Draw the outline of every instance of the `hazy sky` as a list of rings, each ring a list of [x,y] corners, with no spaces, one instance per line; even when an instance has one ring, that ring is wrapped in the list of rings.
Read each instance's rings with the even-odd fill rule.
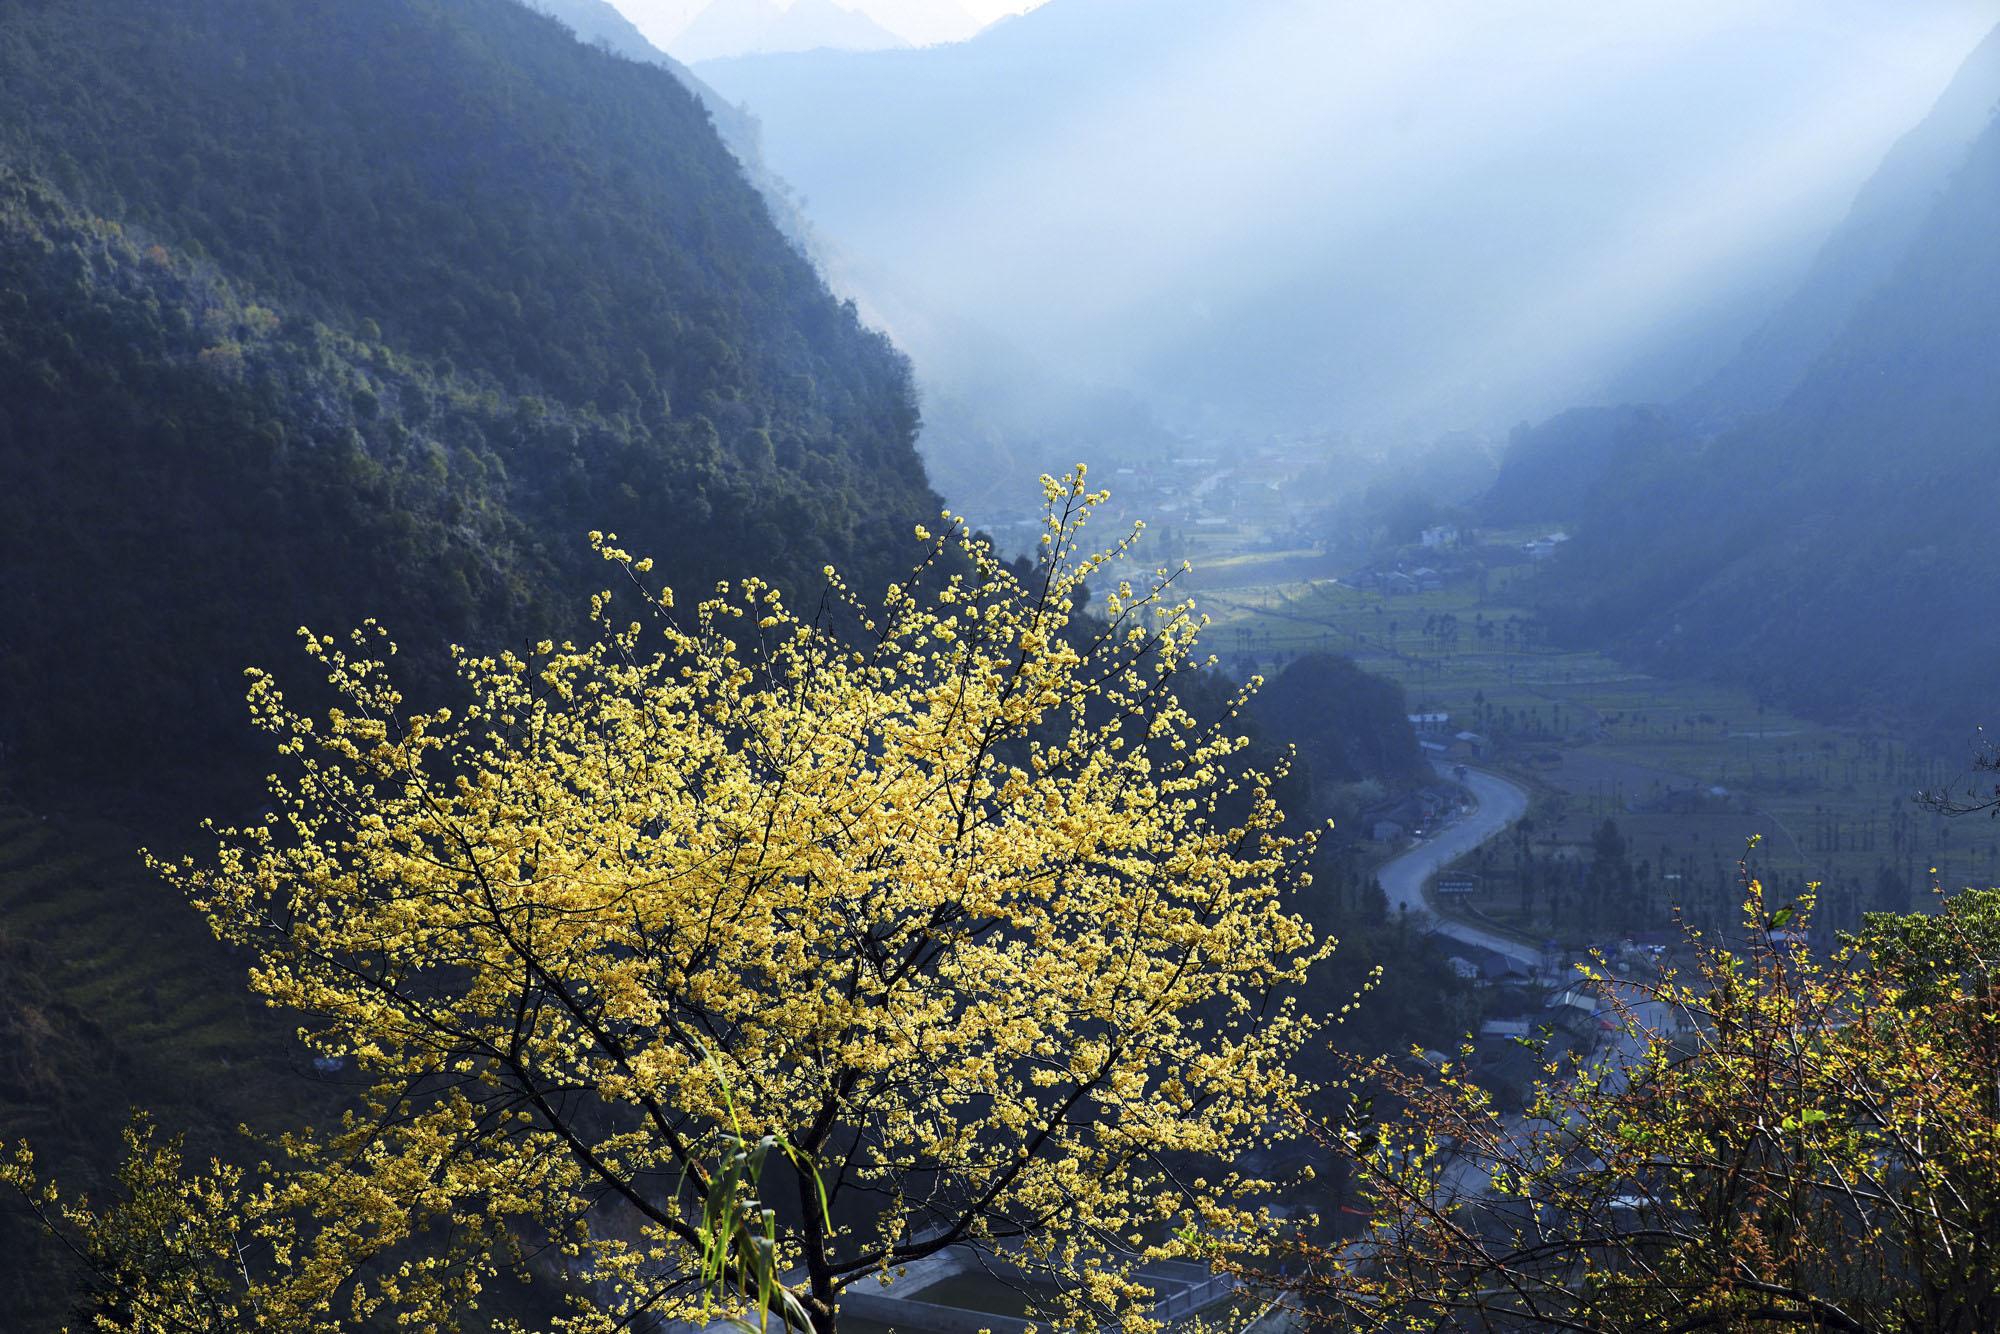
[[[610,0],[657,46],[665,46],[710,0]],[[1025,12],[1038,6],[1046,0],[958,0],[959,6],[983,22],[990,22],[1005,15]],[[861,11],[894,30],[894,25],[889,21],[891,10],[882,0],[836,0],[842,7]],[[789,8],[791,0],[778,0],[781,8]]]
[[[890,272],[930,308],[973,322],[1078,379],[1200,395],[1303,405],[1285,415],[1459,426],[1511,421],[1566,405],[1678,322],[1708,320],[1709,302],[1775,301],[1897,136],[1916,123],[1996,16],[1991,0],[1619,0],[1055,0],[1031,35],[937,54],[951,78],[884,87],[842,85],[837,63],[715,70],[711,82],[761,116],[769,165],[809,200],[813,222],[849,252]]]
[[[1022,13],[1037,7],[1045,0],[959,0],[962,7],[984,22],[990,22],[1004,15]],[[870,7],[864,0],[848,7],[866,10]]]

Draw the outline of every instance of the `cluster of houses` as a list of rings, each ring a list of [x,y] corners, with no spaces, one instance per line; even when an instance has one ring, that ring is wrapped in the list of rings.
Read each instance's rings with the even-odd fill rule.
[[[1428,786],[1398,798],[1380,803],[1361,812],[1359,826],[1368,831],[1368,837],[1378,842],[1394,842],[1435,829],[1450,813],[1459,808],[1462,798],[1458,793],[1442,786]]]
[[[1438,566],[1424,565],[1411,566],[1403,561],[1370,564],[1342,575],[1339,581],[1342,585],[1362,591],[1373,591],[1385,596],[1404,596],[1446,588],[1447,583],[1463,579],[1469,573],[1463,563],[1456,561],[1445,562]]]
[[[1450,815],[1464,808],[1465,796],[1461,791],[1443,784],[1433,784],[1369,807],[1360,812],[1359,826],[1373,842],[1392,843],[1432,831]],[[1450,713],[1428,712],[1406,715],[1427,758],[1434,761],[1457,762],[1454,777],[1463,782],[1466,764],[1486,756],[1489,746],[1486,736],[1453,727]]]
[[[1111,470],[1111,503],[1104,518],[1117,525],[1142,518],[1153,532],[1148,541],[1170,545],[1176,554],[1196,555],[1218,551],[1275,550],[1310,544],[1304,532],[1315,505],[1314,493],[1297,486],[1299,477],[1324,463],[1305,441],[1271,442],[1219,456],[1198,453],[1117,464]],[[1040,515],[1031,513],[1016,516],[1027,531],[1039,532]]]
[[[1619,1031],[1621,1021],[1609,989],[1619,985],[1617,979],[1657,976],[1666,953],[1679,938],[1670,932],[1637,933],[1598,952],[1611,980],[1600,982],[1578,977],[1574,959],[1553,959],[1538,973],[1516,957],[1439,935],[1435,941],[1456,976],[1495,993],[1494,1016],[1485,1020],[1473,1042],[1471,1076],[1492,1095],[1502,1110],[1519,1110],[1550,1062],[1567,1053],[1588,1054]]]
[[[1522,543],[1522,550],[1533,562],[1540,563],[1551,558],[1561,544],[1570,540],[1568,534],[1560,531]]]
[[[1421,712],[1406,716],[1427,758],[1433,761],[1456,761],[1461,768],[1467,763],[1486,758],[1490,749],[1490,742],[1484,734],[1453,726],[1451,714],[1443,712]]]

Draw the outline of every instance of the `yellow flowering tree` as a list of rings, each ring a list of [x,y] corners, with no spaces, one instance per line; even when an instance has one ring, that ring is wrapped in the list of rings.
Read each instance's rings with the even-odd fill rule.
[[[1053,481],[1041,561],[1010,568],[954,525],[906,584],[865,605],[834,577],[810,617],[755,580],[724,587],[688,612],[648,583],[649,565],[597,538],[646,606],[623,623],[609,594],[596,599],[597,642],[458,659],[464,698],[455,708],[410,712],[392,681],[381,631],[306,640],[339,701],[318,718],[294,710],[269,675],[253,675],[251,709],[283,757],[264,822],[220,832],[217,858],[163,867],[225,940],[248,953],[254,990],[304,1018],[304,1041],[367,1072],[371,1092],[341,1126],[291,1135],[268,1179],[226,1182],[240,1227],[212,1247],[247,1277],[233,1309],[248,1327],[299,1330],[399,1319],[428,1328],[471,1322],[483,1286],[512,1267],[566,1269],[573,1329],[622,1329],[648,1315],[686,1315],[708,1294],[831,1331],[843,1290],[956,1245],[1037,1267],[1069,1287],[1072,1313],[1138,1315],[1134,1261],[1199,1246],[1198,1232],[1243,1222],[1232,1156],[1261,1140],[1302,1084],[1289,1068],[1304,1026],[1276,996],[1321,951],[1281,900],[1303,856],[1225,719],[1197,721],[1176,701],[1176,678],[1195,667],[1197,620],[1156,585],[1107,595],[1095,621],[1077,615],[1083,582],[1123,548],[1090,554],[1078,541],[1095,504],[1081,472]],[[747,1198],[761,1156],[768,1204]]]

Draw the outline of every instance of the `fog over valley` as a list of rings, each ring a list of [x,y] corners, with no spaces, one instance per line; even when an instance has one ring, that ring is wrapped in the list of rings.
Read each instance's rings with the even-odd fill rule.
[[[1412,446],[1455,428],[1494,432],[1584,401],[1672,398],[1713,372],[1785,294],[1890,144],[1920,119],[1993,17],[1972,4],[1322,4],[1269,0],[1237,5],[1069,0],[1001,25],[968,43],[922,51],[793,54],[702,63],[699,76],[760,119],[767,164],[796,190],[834,259],[833,272],[943,387],[974,382],[1000,347],[1048,378],[1129,392],[1169,429],[1218,438],[1325,431]]]

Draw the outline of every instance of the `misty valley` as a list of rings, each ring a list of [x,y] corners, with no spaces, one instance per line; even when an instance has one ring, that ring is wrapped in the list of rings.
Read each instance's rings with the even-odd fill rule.
[[[2000,16],[1986,0],[1508,1],[1408,0],[21,0],[0,7],[0,1269],[5,1331],[994,1331],[1988,1331],[2000,1322],[2000,756],[2000,569],[1987,550],[2000,473]]]

